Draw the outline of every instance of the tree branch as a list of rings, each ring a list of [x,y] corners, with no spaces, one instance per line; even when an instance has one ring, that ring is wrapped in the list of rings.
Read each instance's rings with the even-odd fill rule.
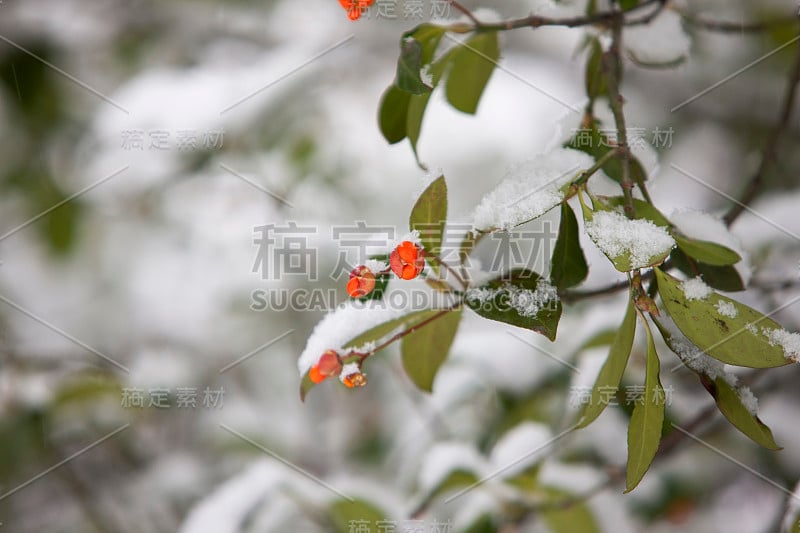
[[[789,76],[778,121],[768,137],[764,147],[760,164],[756,172],[748,184],[746,189],[741,198],[722,218],[728,227],[742,214],[745,209],[759,194],[767,173],[771,168],[775,161],[780,140],[788,125],[791,117],[798,85],[800,81],[800,45],[796,45],[796,55],[792,69]]]

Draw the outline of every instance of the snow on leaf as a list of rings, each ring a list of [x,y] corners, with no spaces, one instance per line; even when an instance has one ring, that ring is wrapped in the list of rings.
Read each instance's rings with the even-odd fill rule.
[[[618,213],[609,211],[598,211],[593,214],[592,220],[586,223],[586,230],[593,241],[610,259],[626,256],[629,260],[629,270],[650,266],[669,253],[675,242],[666,230],[645,219],[631,220]]]
[[[713,293],[713,290],[707,285],[703,281],[700,277],[696,277],[685,281],[680,285],[687,300],[703,300]]]
[[[560,203],[565,195],[559,189],[570,181],[579,170],[591,167],[593,160],[589,155],[578,151],[564,148],[557,148],[549,152],[538,156],[513,168],[494,189],[484,197],[473,213],[473,226],[480,231],[507,230],[540,216]]]

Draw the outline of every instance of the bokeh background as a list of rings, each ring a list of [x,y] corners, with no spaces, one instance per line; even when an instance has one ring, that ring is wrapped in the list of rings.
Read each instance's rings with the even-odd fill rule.
[[[254,307],[254,295],[319,288],[344,301],[344,277],[333,278],[341,248],[330,232],[360,222],[406,231],[408,211],[426,179],[406,142],[389,147],[377,129],[376,110],[382,91],[392,82],[401,33],[430,18],[431,2],[424,1],[422,20],[398,2],[394,18],[372,14],[353,24],[335,0],[187,1],[2,0],[0,9],[0,523],[9,532],[162,532],[349,531],[361,511],[335,505],[345,496],[369,502],[373,515],[397,527],[450,527],[450,531],[548,531],[540,512],[519,513],[499,487],[482,487],[448,503],[437,497],[410,521],[441,473],[457,461],[497,467],[527,455],[524,466],[541,460],[541,477],[568,494],[582,494],[625,462],[626,411],[611,408],[591,427],[538,454],[529,454],[561,430],[570,409],[570,388],[590,383],[606,353],[604,348],[582,349],[584,342],[621,321],[623,302],[616,294],[567,307],[555,345],[531,333],[468,315],[431,395],[417,391],[404,375],[396,348],[370,360],[368,387],[353,392],[328,382],[299,402],[297,358],[324,310]],[[691,58],[672,69],[643,69],[629,62],[623,90],[629,124],[644,131],[653,198],[664,213],[685,207],[720,214],[732,205],[727,198],[669,166],[675,164],[734,197],[758,165],[763,143],[776,118],[797,44],[787,46],[674,113],[670,109],[792,39],[797,27],[783,26],[767,32],[716,34],[687,27]],[[462,222],[511,165],[537,154],[577,126],[580,117],[551,97],[581,107],[583,96],[583,30],[543,28],[502,35],[502,68],[495,71],[475,117],[452,110],[438,94],[428,109],[419,146],[421,159],[448,178],[451,220]],[[691,441],[653,468],[637,491],[624,497],[614,484],[587,500],[602,531],[775,531],[787,507],[788,494],[713,451]],[[800,124],[794,113],[759,201],[731,229],[748,255],[754,288],[735,297],[773,316],[792,332],[800,329],[798,297]],[[779,453],[760,450],[718,417],[703,427],[704,439],[791,492],[800,477],[797,365],[765,372],[753,388],[760,401],[760,415],[784,447]],[[258,227],[293,223],[305,228],[317,275],[259,270]],[[798,11],[794,0],[764,2],[693,1],[690,9],[717,19],[745,22]],[[688,421],[712,400],[685,369],[662,377],[674,390],[672,416]],[[465,4],[493,8],[501,18],[580,11],[583,6],[509,0]],[[593,270],[585,286],[600,287],[620,278],[589,242],[584,243]],[[637,383],[643,371],[642,338],[636,341],[629,381]],[[534,348],[543,348],[583,369],[577,376]],[[669,143],[651,142],[655,128],[673,132]],[[678,362],[662,345],[664,369]],[[544,235],[549,219],[526,228]]]

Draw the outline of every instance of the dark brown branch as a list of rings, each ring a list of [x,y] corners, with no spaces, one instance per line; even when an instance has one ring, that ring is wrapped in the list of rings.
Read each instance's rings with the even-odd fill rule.
[[[738,202],[722,217],[725,224],[729,226],[741,215],[746,208],[760,193],[766,176],[775,162],[777,156],[778,146],[782,136],[787,128],[792,114],[798,85],[800,81],[800,45],[796,45],[796,56],[789,77],[778,121],[768,137],[764,147],[760,164],[754,175],[749,182],[745,191]]]

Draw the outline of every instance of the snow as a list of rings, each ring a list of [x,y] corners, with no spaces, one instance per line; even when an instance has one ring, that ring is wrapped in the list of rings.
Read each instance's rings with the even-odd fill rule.
[[[473,225],[479,231],[506,230],[540,216],[560,203],[565,195],[558,190],[573,179],[579,170],[591,167],[594,161],[589,155],[575,150],[560,148],[556,148],[548,153],[541,154],[526,162],[520,164],[510,170],[496,187],[482,198],[473,215]]]
[[[701,280],[700,276],[687,280],[682,283],[682,290],[687,300],[703,300],[713,293],[712,289]]]
[[[695,371],[704,374],[713,380],[719,378],[723,378],[726,382],[732,386],[736,386],[738,380],[736,376],[726,371],[724,363],[709,356],[688,340],[680,331],[671,318],[666,316],[659,319],[659,323],[665,329],[669,336],[671,348],[680,358],[686,366]]]
[[[647,25],[632,26],[625,29],[623,40],[624,44],[627,49],[637,61],[645,63],[658,64],[672,63],[688,56],[691,45],[690,39],[683,30],[680,15],[672,11],[666,10]]]
[[[535,290],[524,289],[506,282],[498,288],[472,288],[468,290],[466,296],[469,301],[478,303],[482,306],[487,302],[493,303],[495,298],[499,296],[498,311],[504,311],[507,305],[516,310],[519,315],[525,317],[535,317],[543,309],[554,304],[559,300],[556,288],[552,286],[548,280],[541,278],[538,283]]]
[[[736,388],[736,390],[742,403],[751,415],[756,416],[758,411],[758,400],[754,395],[749,387],[743,385]]]
[[[521,473],[534,464],[541,460],[543,456],[552,451],[547,445],[553,436],[549,428],[543,424],[532,422],[523,422],[509,431],[496,443],[491,452],[490,459],[493,469],[500,471],[503,478],[509,478]]]
[[[721,315],[730,318],[734,318],[738,315],[738,311],[733,303],[723,300],[719,300],[716,305],[717,312]]]
[[[377,274],[389,268],[389,265],[385,262],[372,259],[368,259],[364,264],[373,274]]]
[[[706,212],[692,209],[677,209],[670,215],[669,219],[681,233],[690,238],[712,242],[722,245],[738,253],[742,260],[735,264],[736,269],[745,285],[749,282],[751,271],[749,256],[745,251],[741,241],[733,234],[729,230],[721,220],[715,216]]]
[[[739,385],[737,376],[725,369],[725,364],[709,356],[688,340],[679,330],[670,317],[660,319],[661,326],[668,332],[672,349],[677,353],[686,366],[695,371],[703,374],[714,380],[721,378],[734,389],[743,405],[753,417],[757,415],[758,409],[758,401],[748,386]]]
[[[592,220],[586,224],[586,230],[593,241],[606,255],[612,258],[625,254],[630,257],[631,269],[641,268],[650,266],[653,257],[666,253],[676,244],[667,231],[648,220],[632,220],[619,213],[607,211],[595,212]]]
[[[283,481],[285,477],[281,470],[274,462],[265,460],[257,463],[244,472],[223,483],[219,488],[193,508],[180,529],[180,533],[199,533],[209,531],[217,533],[237,533],[249,515],[268,494],[276,489]]]
[[[345,378],[350,375],[360,373],[360,369],[357,363],[348,363],[343,365],[342,369],[339,375],[339,378],[342,383],[344,383]]]
[[[403,235],[395,241],[391,248],[394,249],[403,242],[408,241],[416,245],[421,246],[421,241],[420,234],[418,230],[413,230]]]
[[[347,342],[362,333],[382,323],[398,318],[407,314],[414,309],[392,306],[380,301],[371,300],[366,302],[350,301],[345,302],[328,314],[317,324],[309,337],[305,347],[298,360],[298,369],[302,377],[312,365],[316,363],[321,354],[328,349],[338,350]]]
[[[474,447],[458,442],[441,442],[434,445],[428,452],[421,466],[419,476],[419,486],[428,493],[436,489],[447,477],[451,473],[459,470],[474,473],[479,480],[487,470],[487,465],[485,460]]]
[[[767,328],[762,328],[762,332],[767,338],[771,345],[778,345],[782,347],[787,358],[800,363],[800,334],[787,331],[788,330],[780,329],[767,330]]]

